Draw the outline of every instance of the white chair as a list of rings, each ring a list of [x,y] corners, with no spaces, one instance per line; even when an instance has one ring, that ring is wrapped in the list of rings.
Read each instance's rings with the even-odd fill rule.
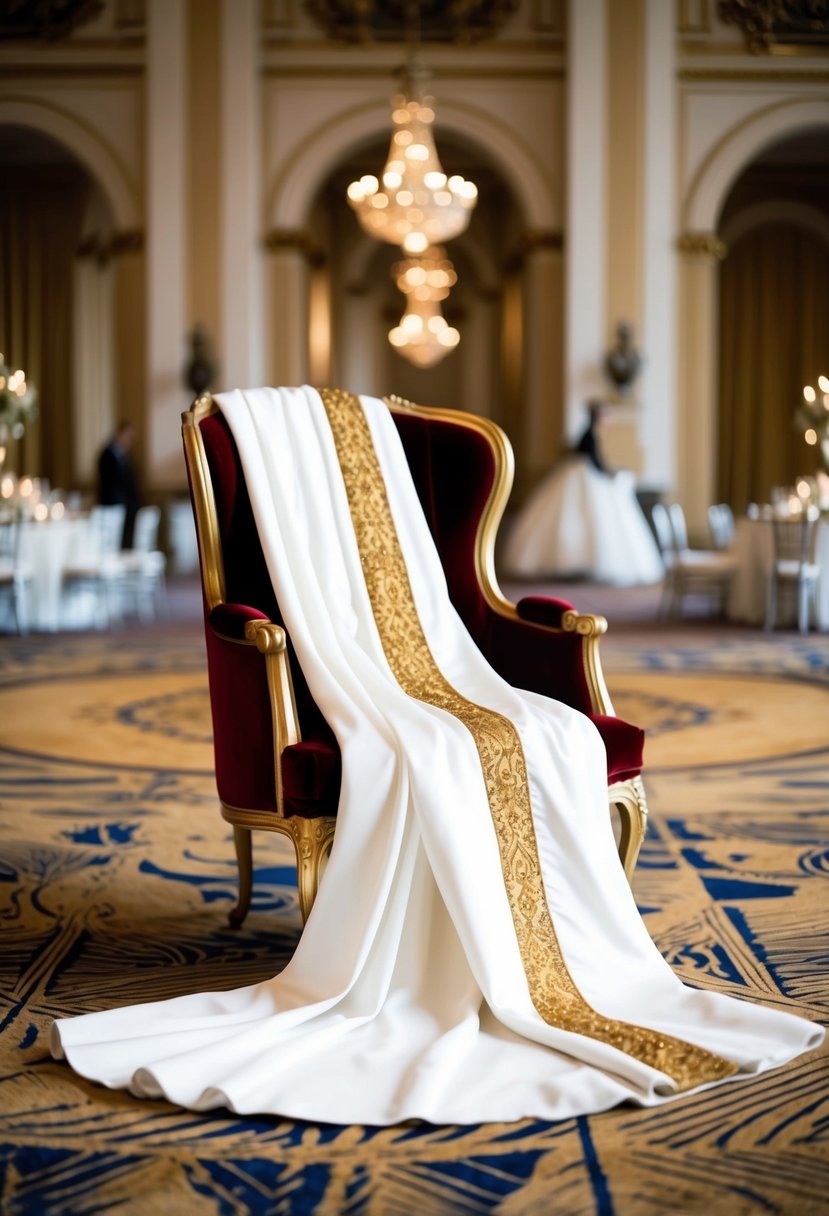
[[[796,591],[798,630],[805,635],[809,629],[811,609],[816,609],[819,567],[814,558],[814,547],[819,516],[817,511],[808,511],[798,518],[774,518],[773,523],[773,555],[766,582],[766,610],[765,629],[772,630],[776,624],[779,590],[791,588]]]
[[[22,635],[28,633],[28,589],[31,578],[31,574],[21,558],[21,531],[20,522],[13,514],[0,518],[0,596],[9,598],[11,606],[15,632]]]
[[[121,552],[118,556],[119,577],[118,586],[122,609],[127,610],[134,609],[135,614],[142,620],[149,620],[156,616],[158,606],[166,604],[166,556],[157,548],[157,542],[161,513],[160,507],[148,504],[137,511],[134,526],[132,548]]]
[[[84,594],[94,596],[95,605],[94,624],[99,628],[109,627],[121,619],[118,583],[120,578],[119,555],[126,510],[123,504],[95,506],[90,513],[88,542],[86,552],[80,559],[64,568],[62,581],[65,615],[71,624],[72,611]]]
[[[727,551],[733,546],[735,533],[735,522],[732,509],[728,503],[719,503],[708,506],[708,520],[714,549],[720,551]]]
[[[736,560],[731,554],[713,550],[691,549],[688,544],[687,528],[684,513],[680,504],[676,503],[667,508],[661,503],[655,503],[651,509],[651,515],[665,566],[665,577],[659,615],[674,619],[680,615],[683,600],[689,595],[702,595],[714,599],[718,606],[720,614],[724,615],[729,590],[736,567]]]

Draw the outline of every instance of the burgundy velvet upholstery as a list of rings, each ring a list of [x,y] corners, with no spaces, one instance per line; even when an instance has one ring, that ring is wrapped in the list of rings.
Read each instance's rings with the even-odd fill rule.
[[[481,433],[445,421],[394,414],[423,508],[443,563],[452,600],[488,661],[511,684],[555,697],[591,716],[605,741],[611,782],[637,775],[642,768],[643,731],[619,719],[593,714],[583,663],[581,635],[558,631],[563,613],[573,606],[564,601],[534,596],[520,601],[517,620],[502,616],[487,604],[477,580],[474,559],[477,528],[496,473],[493,453]],[[275,810],[271,714],[264,662],[255,647],[241,645],[247,620],[266,618],[283,625],[259,542],[238,456],[224,419],[218,413],[201,421],[201,432],[213,484],[224,558],[226,601],[205,618],[217,781],[220,798],[231,806]],[[288,648],[303,742],[286,748],[281,759],[285,813],[312,816],[336,814],[342,765],[336,740],[311,696],[288,638]]]

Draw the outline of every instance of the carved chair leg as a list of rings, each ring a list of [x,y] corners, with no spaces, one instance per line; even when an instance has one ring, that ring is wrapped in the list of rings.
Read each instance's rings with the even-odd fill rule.
[[[307,819],[297,816],[290,820],[296,854],[297,868],[297,882],[300,910],[304,924],[307,920],[316,897],[321,875],[322,863],[330,849],[334,834],[335,820],[331,818],[321,818]]]
[[[645,836],[647,824],[647,807],[644,789],[641,779],[637,777],[612,791],[611,796],[619,814],[621,831],[618,849],[627,879],[631,884],[639,853]]]
[[[234,840],[239,878],[238,901],[236,905],[229,914],[228,919],[231,928],[240,928],[246,917],[250,907],[252,892],[252,833],[250,829],[234,825]]]

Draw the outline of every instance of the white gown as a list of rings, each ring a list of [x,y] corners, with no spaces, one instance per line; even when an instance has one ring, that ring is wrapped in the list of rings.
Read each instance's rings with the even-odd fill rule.
[[[585,576],[597,582],[620,586],[656,583],[663,578],[664,568],[660,552],[635,495],[634,476],[624,469],[610,475],[597,469],[586,456],[575,453],[564,458],[537,487],[515,519],[504,548],[502,563],[507,574],[523,577],[562,576]]]
[[[385,1124],[411,1118],[454,1123],[569,1117],[605,1109],[627,1099],[649,1106],[715,1082],[777,1066],[822,1040],[821,1028],[787,1013],[684,987],[650,941],[619,863],[609,822],[603,743],[587,718],[554,701],[509,687],[485,664],[448,600],[443,574],[389,412],[379,400],[320,395],[309,388],[226,394],[218,399],[234,433],[278,598],[309,684],[342,746],[344,771],[334,850],[296,953],[282,973],[255,985],[89,1014],[52,1023],[52,1048],[82,1076],[196,1109],[218,1106],[318,1121]]]

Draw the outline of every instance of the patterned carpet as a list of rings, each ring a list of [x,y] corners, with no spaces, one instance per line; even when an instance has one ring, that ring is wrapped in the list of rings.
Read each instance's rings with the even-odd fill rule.
[[[278,839],[258,836],[255,908],[242,932],[225,927],[236,886],[232,847],[214,800],[202,638],[198,627],[176,624],[104,637],[0,639],[0,780],[3,798],[0,873],[0,1202],[3,1213],[63,1216],[94,1212],[402,1216],[497,1213],[501,1216],[659,1216],[663,1214],[826,1213],[829,1188],[829,1071],[825,1049],[771,1075],[648,1111],[627,1107],[585,1119],[458,1128],[412,1124],[389,1128],[322,1126],[186,1112],[86,1083],[48,1055],[45,1032],[51,1017],[190,991],[233,987],[265,977],[281,967],[297,942],[299,919],[289,855]],[[635,882],[637,899],[658,947],[687,982],[825,1019],[829,1000],[829,899],[829,639],[778,638],[696,625],[684,630],[628,629],[606,639],[605,664],[618,712],[648,726],[651,826]]]

